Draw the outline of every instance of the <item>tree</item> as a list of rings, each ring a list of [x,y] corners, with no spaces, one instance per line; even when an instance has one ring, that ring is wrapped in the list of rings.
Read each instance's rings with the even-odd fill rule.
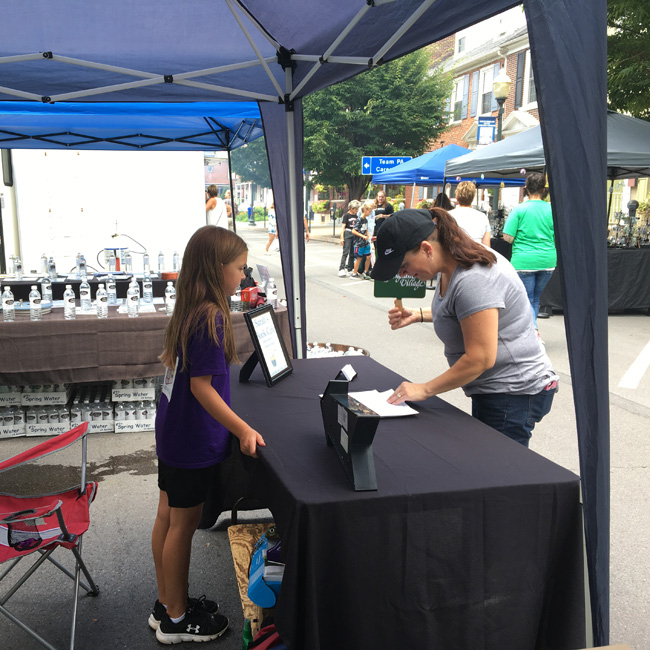
[[[650,120],[650,45],[650,3],[646,0],[608,0],[608,100],[609,108],[630,113],[634,117]]]
[[[372,176],[361,175],[361,159],[363,155],[421,155],[444,128],[445,102],[451,91],[451,77],[447,74],[429,71],[429,56],[426,50],[419,50],[407,56],[365,72],[351,79],[315,93],[304,99],[304,168],[315,172],[315,182],[333,186],[347,185],[350,191],[350,198],[360,198],[368,187]]]
[[[271,187],[270,175],[265,141],[265,137],[262,137],[232,151],[231,155],[232,171],[240,176],[243,182],[250,182],[267,188]]]

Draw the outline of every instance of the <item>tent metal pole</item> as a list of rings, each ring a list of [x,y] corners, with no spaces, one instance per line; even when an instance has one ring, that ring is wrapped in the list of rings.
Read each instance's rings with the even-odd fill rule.
[[[302,235],[303,219],[297,214],[296,193],[296,173],[294,115],[293,110],[285,111],[287,131],[288,161],[289,200],[291,227],[291,256],[293,260],[292,268],[293,310],[296,347],[296,358],[303,359],[301,307],[299,260],[299,230]],[[286,86],[289,95],[292,83],[292,69],[289,65],[285,71]]]
[[[295,87],[290,96],[290,100],[293,100],[297,94],[325,62],[327,62],[329,57],[346,37],[350,32],[363,17],[367,11],[371,9],[371,4],[365,3],[362,7],[338,36],[309,71],[297,87]]]
[[[420,6],[393,35],[377,52],[373,58],[373,62],[377,63],[408,30],[427,10],[434,2],[436,0],[425,0]]]
[[[229,146],[227,149],[228,167],[230,192],[231,212],[232,217],[233,221],[233,232],[237,233],[236,232],[236,221],[235,196],[233,182],[232,177],[231,154],[231,150]]]
[[[413,200],[415,192],[416,183],[414,182],[413,184],[411,198],[409,207],[412,208],[413,206]]]
[[[276,89],[280,98],[284,95],[281,87],[276,79],[273,75],[269,67],[250,34],[246,28],[237,12],[235,11],[231,0],[225,0],[226,4],[230,10],[238,24],[242,32],[252,48],[270,80]]]

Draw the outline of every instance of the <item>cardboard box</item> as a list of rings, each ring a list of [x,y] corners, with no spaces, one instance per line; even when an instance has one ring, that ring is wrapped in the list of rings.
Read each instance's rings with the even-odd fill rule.
[[[26,435],[25,424],[21,424],[5,426],[0,426],[0,439],[6,438],[21,437]]]
[[[148,419],[146,420],[127,420],[115,421],[115,427],[114,429],[115,433],[122,433],[136,431],[153,431],[155,428],[155,419]]]
[[[127,401],[151,401],[155,399],[155,387],[134,387],[132,388],[124,388],[126,389],[116,388],[112,389],[112,402]]]

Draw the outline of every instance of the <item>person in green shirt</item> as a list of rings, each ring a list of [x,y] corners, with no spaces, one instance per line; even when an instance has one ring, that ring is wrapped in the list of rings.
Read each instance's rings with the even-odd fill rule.
[[[541,293],[550,279],[557,262],[551,205],[543,200],[546,193],[545,178],[542,173],[529,173],[526,178],[525,190],[528,200],[514,208],[507,219],[503,232],[503,239],[512,244],[511,262],[525,286],[531,307],[535,328],[537,331],[537,317],[539,310]]]

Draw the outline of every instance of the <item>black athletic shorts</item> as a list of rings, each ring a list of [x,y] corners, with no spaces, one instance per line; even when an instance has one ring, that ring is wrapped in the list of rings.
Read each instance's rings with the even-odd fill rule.
[[[178,508],[190,508],[201,504],[205,501],[213,482],[215,470],[219,463],[203,468],[190,469],[173,467],[158,459],[158,485],[161,490],[167,493],[169,507]]]

